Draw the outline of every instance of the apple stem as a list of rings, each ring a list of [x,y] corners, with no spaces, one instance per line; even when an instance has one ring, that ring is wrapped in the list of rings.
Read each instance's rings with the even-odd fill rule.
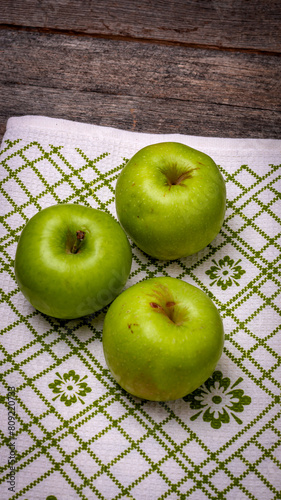
[[[71,253],[76,254],[79,252],[83,241],[85,237],[85,232],[84,232],[80,230],[76,232],[76,241],[75,241],[71,250]]]
[[[170,188],[174,185],[178,185],[185,186],[185,185],[181,183],[187,179],[189,179],[193,177],[193,172],[199,168],[189,168],[188,170],[179,175],[177,171],[169,171],[165,172],[166,177],[168,182],[166,183],[168,184]]]

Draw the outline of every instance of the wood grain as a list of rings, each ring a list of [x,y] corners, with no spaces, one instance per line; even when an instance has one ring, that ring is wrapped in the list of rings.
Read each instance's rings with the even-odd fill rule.
[[[150,40],[215,47],[277,52],[281,52],[281,9],[279,0],[196,0],[160,0],[156,1],[144,0],[137,2],[130,0],[74,0],[45,0],[40,2],[36,0],[1,0],[0,23],[11,26],[32,27],[46,29],[61,30],[108,37],[126,37],[137,39]]]
[[[0,88],[1,96],[0,119],[0,134],[4,133],[7,119],[11,116],[37,114],[147,132],[196,134],[205,136],[281,138],[281,58],[281,13],[280,2],[275,0],[176,0],[168,0],[133,2],[129,0],[43,0],[1,0],[0,19]]]
[[[207,104],[188,102],[181,102],[175,99],[165,100],[112,95],[112,96],[99,93],[88,93],[70,90],[61,91],[57,89],[52,89],[30,86],[20,86],[15,88],[12,99],[9,88],[1,87],[2,104],[0,112],[0,132],[4,134],[7,116],[21,116],[27,114],[43,115],[51,117],[68,119],[83,122],[135,131],[151,133],[180,133],[192,135],[232,137],[280,138],[281,121],[279,117],[275,118],[275,124],[272,123],[272,111],[265,111],[261,114],[258,110],[247,110],[237,107],[226,108],[212,103]],[[279,132],[275,132],[278,127]]]
[[[0,117],[3,127],[6,115],[42,114],[141,131],[171,133],[176,132],[209,136],[216,135],[234,137],[261,137],[265,136],[280,137],[281,124],[280,120],[281,100],[278,58],[274,56],[235,53],[180,47],[165,47],[161,45],[136,43],[40,33],[5,31],[0,34],[0,44],[3,56],[0,71],[0,90],[2,98]]]
[[[4,82],[8,74],[10,83],[29,84],[44,87],[68,89],[83,91],[167,99],[171,98],[187,101],[206,102],[242,106],[250,108],[260,108],[261,101],[263,109],[281,110],[281,91],[279,58],[274,56],[252,55],[178,47],[166,47],[155,45],[96,39],[88,39],[55,35],[24,33],[19,37],[17,33],[9,32],[0,37],[0,43],[4,56],[4,61],[0,70],[0,81]]]

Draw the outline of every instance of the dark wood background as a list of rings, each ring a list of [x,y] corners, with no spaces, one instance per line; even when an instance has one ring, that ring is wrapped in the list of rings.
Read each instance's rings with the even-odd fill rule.
[[[158,133],[182,133],[207,136],[236,137],[281,138],[281,15],[280,0],[180,0],[176,1],[124,0],[111,1],[75,0],[0,0],[0,47],[1,53],[0,76],[0,137],[4,133],[7,120],[10,116],[37,114],[138,131]]]

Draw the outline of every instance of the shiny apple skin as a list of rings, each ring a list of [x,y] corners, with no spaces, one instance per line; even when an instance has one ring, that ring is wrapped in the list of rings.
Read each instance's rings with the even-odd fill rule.
[[[22,293],[33,306],[41,312],[47,315],[62,319],[72,319],[94,313],[108,304],[121,292],[129,276],[132,259],[131,248],[124,232],[117,221],[110,215],[99,210],[76,204],[60,204],[43,209],[30,219],[22,231],[17,247],[15,259],[15,272],[16,280]],[[77,253],[71,253],[71,248],[76,240],[76,231],[85,231],[85,236]]]
[[[210,298],[200,289],[177,278],[160,277],[145,280],[129,288],[119,295],[110,306],[105,318],[103,332],[103,347],[106,362],[113,376],[120,386],[131,394],[143,399],[157,401],[174,400],[183,397],[197,388],[211,376],[221,356],[224,342],[224,332],[222,320],[216,307]]]
[[[219,169],[213,160],[207,155],[184,144],[173,142],[163,142],[145,147],[136,153],[125,166],[119,175],[116,185],[116,209],[118,218],[123,228],[135,244],[143,251],[153,257],[162,260],[172,260],[188,256],[202,250],[216,237],[220,230],[224,220],[226,203],[226,193],[225,182]]]

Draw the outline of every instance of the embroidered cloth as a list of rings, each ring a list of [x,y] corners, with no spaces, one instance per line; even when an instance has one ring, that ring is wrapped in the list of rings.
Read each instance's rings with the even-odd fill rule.
[[[150,135],[37,116],[9,118],[0,153],[1,170],[0,189],[1,224],[1,301],[0,305],[1,353],[1,458],[0,499],[45,500],[133,499],[138,500],[177,499],[268,500],[281,498],[281,458],[280,389],[281,385],[280,288],[281,141],[269,140],[206,138],[181,135]],[[114,192],[117,176],[129,158],[142,147],[162,141],[178,141],[205,152],[217,163],[225,179],[227,191],[227,208],[224,224],[218,236],[198,254],[171,262],[150,259],[132,244],[133,264],[126,288],[148,277],[165,276],[177,277],[202,289],[212,298],[223,318],[225,333],[224,351],[214,373],[198,390],[177,401],[156,403],[137,399],[123,391],[114,381],[105,364],[102,347],[102,328],[106,308],[90,318],[62,322],[42,315],[29,304],[18,289],[14,275],[13,264],[18,238],[28,219],[41,209],[55,204],[76,202],[108,212],[116,218]]]

